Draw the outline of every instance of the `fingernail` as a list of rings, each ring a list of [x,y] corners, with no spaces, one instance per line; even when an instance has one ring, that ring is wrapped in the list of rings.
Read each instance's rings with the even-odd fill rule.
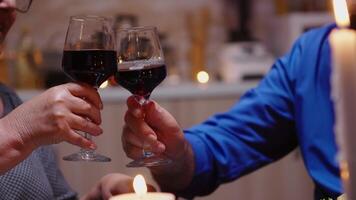
[[[148,136],[148,140],[149,139],[153,141],[157,140],[157,136],[154,134],[149,134]]]

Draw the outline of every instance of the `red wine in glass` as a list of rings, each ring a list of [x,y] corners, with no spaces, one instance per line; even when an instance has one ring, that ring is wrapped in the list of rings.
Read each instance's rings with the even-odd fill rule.
[[[167,74],[166,70],[166,66],[163,64],[155,64],[151,65],[147,65],[141,69],[132,69],[134,70],[126,69],[119,69],[115,76],[117,83],[128,90],[133,94],[148,99],[151,93],[154,89],[157,86],[164,80]]]
[[[117,34],[117,39],[118,69],[115,76],[116,82],[129,91],[135,96],[137,101],[143,106],[148,100],[152,92],[165,78],[167,74],[163,52],[159,41],[158,32],[156,27],[134,27],[127,29],[121,29]],[[134,160],[125,166],[130,167],[148,167],[164,165],[172,163],[171,159],[167,157],[164,153],[158,154],[153,153],[144,140],[142,147],[142,157]]]
[[[97,88],[110,77],[114,75],[117,70],[117,57],[115,36],[112,29],[111,20],[105,17],[89,15],[85,15],[83,16],[72,16],[69,23],[63,50],[62,65],[63,71],[75,82],[87,84],[95,88]],[[84,161],[107,162],[111,160],[109,157],[99,154],[94,150],[81,148],[80,151],[63,157],[64,160],[71,161]],[[84,132],[77,132],[83,134],[86,139],[91,140],[91,135]]]
[[[116,51],[110,50],[65,50],[63,53],[62,67],[65,73],[73,80],[77,82],[85,83],[97,88],[111,76],[114,75],[117,70],[116,57]]]

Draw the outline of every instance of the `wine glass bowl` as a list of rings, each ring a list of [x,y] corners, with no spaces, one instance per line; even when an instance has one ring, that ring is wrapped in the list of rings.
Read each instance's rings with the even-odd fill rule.
[[[134,28],[122,29],[117,32],[118,58],[118,69],[115,76],[116,82],[124,88],[130,91],[141,105],[145,104],[154,89],[165,79],[167,72],[162,49],[159,40],[157,30],[155,27],[132,27]],[[171,160],[163,155],[156,155],[148,150],[143,144],[143,154],[141,159],[135,160],[126,166],[130,167],[157,166],[171,163]]]
[[[63,71],[74,81],[80,83],[84,83],[93,87],[97,88],[110,77],[114,75],[117,70],[117,56],[113,31],[111,27],[110,20],[104,17],[96,16],[71,16],[68,28],[63,52],[62,65]],[[78,152],[64,157],[63,160],[74,161],[88,161],[107,162],[112,159],[97,153],[93,150],[87,149],[82,149]],[[85,137],[90,140],[91,136],[84,132]]]

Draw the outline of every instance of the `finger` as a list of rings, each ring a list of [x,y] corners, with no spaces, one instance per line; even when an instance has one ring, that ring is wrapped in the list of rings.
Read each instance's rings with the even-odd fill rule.
[[[78,115],[84,116],[88,118],[93,122],[97,124],[101,124],[101,114],[100,110],[93,105],[82,99],[77,97],[72,97],[70,103],[71,101],[71,105],[69,105],[70,110],[74,113]]]
[[[142,158],[143,152],[143,151],[142,147],[139,148],[129,143],[127,143],[123,146],[124,150],[124,151],[127,157],[132,159],[135,160]]]
[[[146,116],[145,115],[145,120],[147,124],[155,130],[158,130],[158,132],[169,133],[176,133],[181,131],[181,129],[178,124],[174,117],[166,110],[160,106],[160,105],[153,101],[149,101],[148,103],[143,106],[144,111]]]
[[[146,143],[142,138],[143,137],[139,137],[133,133],[127,125],[125,125],[124,128],[122,136],[122,142],[124,149],[127,144],[131,144],[131,145],[142,149]],[[155,142],[149,145],[147,146],[149,147],[144,147],[155,153],[163,153],[165,150],[165,145],[159,141],[157,139]]]
[[[114,195],[110,192],[112,191],[106,188],[103,188],[102,191],[102,195],[101,199],[104,200],[108,200]]]
[[[113,183],[115,184],[111,184],[107,183],[108,184],[103,183],[103,187],[101,189],[103,199],[109,199],[113,196],[121,194],[130,193],[134,192],[133,185],[133,181],[131,177],[127,177],[122,175],[115,175],[114,173],[113,177],[114,175],[116,179]]]
[[[122,140],[122,142],[125,146],[126,143],[128,143],[136,147],[140,148],[141,147],[142,149],[143,143],[144,142],[142,138],[143,137],[139,137],[132,132],[130,128],[126,125],[125,125],[123,129]]]
[[[91,134],[89,135],[97,136],[103,133],[102,129],[99,126],[85,118],[82,117],[74,114],[70,114],[69,118],[68,123],[71,128],[72,129],[85,132]]]
[[[99,109],[101,109],[103,108],[103,104],[101,100],[100,96],[97,90],[94,88],[87,85],[81,85],[73,83],[68,83],[67,86],[67,88],[71,94],[77,97],[82,98],[89,102]]]
[[[128,111],[132,113],[132,115],[136,117],[137,118],[144,118],[144,114],[142,110],[142,107],[137,100],[135,96],[130,96],[127,100]]]
[[[73,130],[71,130],[67,136],[65,138],[66,141],[72,144],[80,147],[86,149],[91,149],[95,150],[97,147],[95,143],[87,139],[79,134]]]
[[[126,112],[125,116],[125,120],[126,124],[137,137],[141,138],[142,141],[144,141],[149,144],[153,144],[157,141],[157,137],[155,133],[147,124],[143,119],[139,119],[133,116],[130,112]]]
[[[93,200],[102,199],[101,191],[100,189],[100,185],[96,186],[95,188],[91,189],[91,191],[79,199],[82,200]]]

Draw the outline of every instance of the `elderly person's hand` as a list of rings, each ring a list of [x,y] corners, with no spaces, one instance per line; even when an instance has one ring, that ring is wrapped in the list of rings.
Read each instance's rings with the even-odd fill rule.
[[[53,144],[65,141],[83,148],[88,148],[95,149],[96,147],[94,143],[79,135],[76,131],[83,131],[95,136],[99,135],[103,132],[99,126],[101,122],[101,118],[100,111],[102,107],[102,102],[96,90],[91,87],[70,83],[63,85],[54,87],[33,99],[26,102],[17,108],[1,120],[1,124],[9,136],[17,136],[21,143],[36,148],[42,145]]]
[[[122,139],[124,149],[127,156],[133,159],[137,159],[142,157],[143,144],[150,145],[150,150],[155,153],[159,154],[162,153],[173,160],[172,164],[155,167],[151,167],[150,169],[154,177],[159,184],[162,190],[177,191],[186,187],[190,182],[193,176],[194,168],[194,160],[192,148],[185,138],[182,130],[174,118],[170,113],[153,101],[149,101],[146,105],[142,106],[136,101],[134,97],[130,97],[127,101],[128,111],[126,112],[125,119],[126,123],[123,130]],[[173,177],[175,181],[171,181]]]
[[[98,182],[96,186],[92,188],[90,192],[80,199],[83,200],[106,200],[115,195],[134,192],[133,187],[133,178],[130,177],[122,174],[114,173],[116,174],[109,174],[105,176]],[[157,190],[152,186],[147,184],[148,190],[148,191],[152,192]]]

